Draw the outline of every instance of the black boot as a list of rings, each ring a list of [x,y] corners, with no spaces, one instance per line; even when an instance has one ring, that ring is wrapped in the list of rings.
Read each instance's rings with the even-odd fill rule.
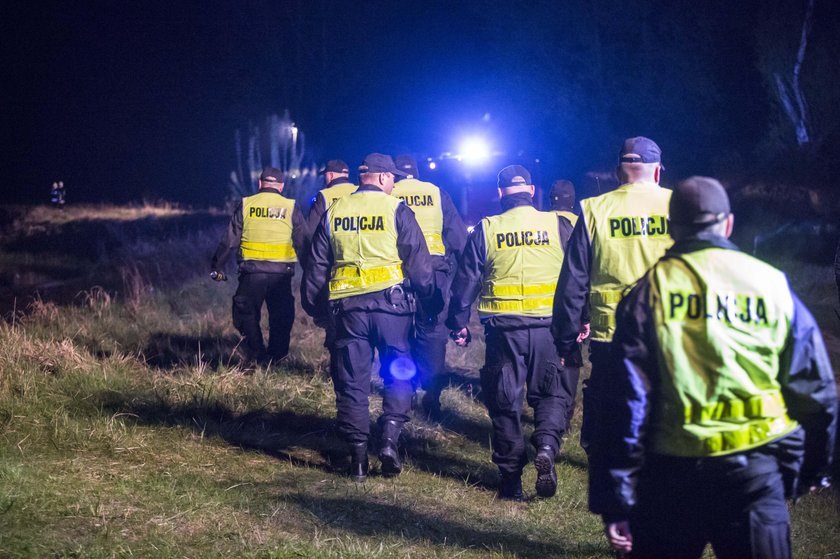
[[[526,500],[522,488],[521,473],[501,473],[501,480],[498,492],[498,498],[502,500],[507,500],[520,502]]]
[[[537,473],[537,479],[535,485],[535,489],[537,494],[542,497],[551,497],[555,495],[557,487],[557,475],[555,465],[555,459],[556,451],[551,445],[541,445],[538,449],[534,462]]]
[[[382,427],[381,448],[379,454],[383,476],[395,476],[400,474],[402,468],[398,451],[398,440],[401,429],[401,424],[392,420],[382,422]]]
[[[349,443],[351,463],[350,464],[349,475],[352,480],[358,482],[366,482],[369,467],[367,451],[367,443]]]
[[[441,407],[440,398],[441,391],[437,387],[427,390],[421,400],[422,409],[425,416],[429,421],[435,422],[439,422],[443,419],[443,415]]]

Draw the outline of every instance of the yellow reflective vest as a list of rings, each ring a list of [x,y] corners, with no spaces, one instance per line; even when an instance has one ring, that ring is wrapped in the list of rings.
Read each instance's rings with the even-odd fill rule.
[[[240,244],[240,259],[277,262],[297,262],[297,258],[292,242],[292,219],[295,201],[284,197],[276,192],[262,191],[250,196],[243,198],[243,226]]]
[[[329,187],[320,190],[320,194],[323,196],[325,203],[325,209],[330,207],[336,200],[352,193],[357,189],[357,186],[349,182],[345,182]]]
[[[482,290],[479,298],[478,311],[481,317],[505,314],[539,317],[548,317],[552,315],[554,294],[564,255],[559,233],[558,218],[553,212],[542,212],[529,205],[513,207],[500,215],[484,218],[482,224],[486,247],[486,254]]]
[[[574,227],[577,221],[578,217],[576,214],[570,211],[562,210],[555,210],[555,212],[558,216],[562,216],[569,220],[572,226]]]
[[[746,254],[733,250],[710,248],[663,259],[651,271],[651,305],[658,343],[661,380],[658,390],[657,407],[651,415],[652,451],[662,454],[680,456],[717,456],[750,449],[789,433],[798,426],[788,415],[778,380],[780,358],[789,337],[794,305],[786,278],[780,271]]]
[[[668,229],[668,209],[671,191],[652,183],[633,183],[620,186],[614,191],[581,201],[581,216],[586,225],[592,249],[592,257],[590,277],[591,340],[611,342],[615,329],[615,311],[625,289],[635,283],[665,252],[673,244]]]
[[[395,184],[392,195],[401,199],[414,213],[426,241],[430,254],[441,256],[445,255],[445,247],[442,239],[443,217],[440,189],[433,184],[415,179],[404,179]]]
[[[372,191],[362,190],[338,199],[327,210],[327,231],[333,251],[334,258],[329,285],[329,299],[334,300],[384,290],[403,281],[402,263],[397,246],[398,233],[396,227],[395,216],[397,208],[402,202],[380,190]]]

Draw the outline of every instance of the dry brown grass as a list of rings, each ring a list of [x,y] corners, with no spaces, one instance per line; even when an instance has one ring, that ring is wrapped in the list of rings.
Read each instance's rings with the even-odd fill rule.
[[[103,204],[90,204],[68,205],[62,209],[58,209],[45,205],[33,206],[18,221],[20,227],[31,227],[55,225],[85,220],[134,221],[151,217],[171,217],[185,215],[195,211],[169,202],[162,201],[157,203],[145,203],[131,206]]]
[[[490,425],[485,410],[475,397],[477,372],[483,361],[482,329],[473,321],[474,343],[464,352],[450,345],[448,364],[455,374],[442,399],[448,417],[441,426],[416,418],[407,425],[403,445],[407,450],[404,473],[397,479],[381,478],[374,455],[369,482],[357,485],[343,476],[345,449],[333,431],[334,394],[327,372],[322,332],[298,309],[291,356],[281,367],[244,371],[234,357],[238,337],[230,323],[230,301],[236,282],[220,284],[182,272],[182,266],[161,264],[169,283],[150,281],[150,269],[127,259],[117,291],[86,287],[71,307],[39,298],[13,323],[0,323],[0,557],[360,557],[438,558],[609,557],[599,519],[587,512],[585,458],[573,430],[560,459],[558,495],[552,499],[510,504],[495,499],[495,468],[490,459]],[[830,557],[840,552],[834,533],[840,513],[835,492],[805,498],[793,511],[793,534],[797,557]],[[790,267],[795,286],[822,323],[833,358],[840,357],[833,306],[836,296],[826,267]],[[143,238],[130,246],[142,258],[182,261],[212,240],[188,237],[158,242]],[[381,408],[381,398],[373,391],[371,421]],[[534,471],[525,473],[525,490],[533,489]]]

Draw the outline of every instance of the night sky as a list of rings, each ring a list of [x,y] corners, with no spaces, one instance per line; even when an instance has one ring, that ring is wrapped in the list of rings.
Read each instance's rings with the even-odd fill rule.
[[[481,133],[506,155],[493,164],[539,158],[544,181],[563,176],[579,182],[587,171],[612,169],[621,138],[634,135],[650,135],[663,147],[667,182],[695,173],[726,175],[747,167],[766,147],[778,112],[760,70],[762,37],[778,27],[789,31],[776,42],[798,41],[801,15],[759,1],[627,2],[615,0],[512,2],[487,1],[347,2],[316,0],[233,2],[5,2],[2,7],[3,109],[0,202],[45,202],[51,181],[63,179],[71,201],[170,200],[193,204],[220,204],[227,193],[227,178],[234,166],[233,131],[287,110],[304,135],[309,156],[316,164],[338,156],[355,166],[368,151],[435,155],[455,149],[463,135]],[[816,53],[840,52],[834,2],[817,0],[813,34]],[[835,63],[828,76],[838,76]]]

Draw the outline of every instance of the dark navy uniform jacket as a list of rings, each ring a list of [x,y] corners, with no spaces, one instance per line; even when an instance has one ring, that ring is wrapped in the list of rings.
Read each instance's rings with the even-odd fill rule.
[[[411,289],[421,301],[430,298],[434,289],[433,264],[422,232],[410,208],[400,202],[395,213],[395,223],[398,234],[397,249],[403,264],[403,275],[409,280]],[[312,316],[322,316],[327,312],[328,300],[328,286],[334,259],[332,248],[327,231],[326,216],[325,212],[314,233],[301,287],[301,302],[306,312]],[[389,312],[389,305],[381,295],[381,292],[372,293],[348,297],[340,302],[344,311],[355,310]],[[357,191],[382,190],[375,186],[362,184]]]
[[[239,249],[243,228],[243,205],[240,200],[233,213],[229,225],[212,258],[211,270],[221,270],[231,255]],[[308,232],[306,221],[296,202],[292,216],[292,243],[299,261],[303,265],[306,254],[306,239]],[[244,260],[239,263],[239,273],[284,273],[293,274],[295,267],[294,263],[263,261],[254,260]],[[281,192],[273,188],[262,188],[259,192],[271,192],[281,196]]]
[[[307,218],[310,234],[314,233],[323,216],[327,209],[325,197],[320,190],[313,199]],[[325,185],[324,189],[343,184],[354,184],[346,177],[337,177]]]
[[[485,237],[481,221],[478,223],[469,236],[452,285],[449,315],[445,324],[452,330],[459,330],[469,324],[471,307],[481,290],[487,251]],[[486,323],[493,327],[508,328],[546,327],[551,325],[549,318],[512,315],[499,315],[487,319]],[[500,201],[503,212],[518,206],[534,204],[529,193],[517,193],[512,195],[503,197]],[[572,231],[571,223],[564,217],[558,215],[558,226],[561,242],[565,249]]]
[[[578,219],[566,249],[563,268],[559,277],[555,296],[552,323],[551,327],[559,355],[565,358],[575,360],[579,345],[576,340],[582,324],[589,323],[589,311],[587,295],[589,291],[592,250],[590,238],[585,219]],[[568,294],[575,293],[574,297]]]
[[[604,406],[610,413],[602,428],[596,434],[598,448],[606,450],[598,470],[589,474],[597,477],[597,483],[590,483],[590,509],[608,521],[627,519],[629,511],[635,503],[635,487],[639,471],[645,464],[645,436],[651,404],[650,400],[651,386],[655,386],[661,374],[658,358],[658,343],[649,301],[651,285],[646,275],[623,298],[617,310],[617,328],[613,343],[611,370],[616,373],[603,387]],[[821,333],[812,315],[793,293],[794,310],[788,349],[783,363],[789,363],[789,370],[780,372],[779,378],[789,417],[799,422],[805,433],[804,456],[800,474],[801,484],[811,484],[830,463],[837,417],[837,387]],[[712,247],[738,250],[732,243],[720,236],[701,233],[694,238],[678,241],[662,258]],[[801,437],[801,430],[768,444],[768,453],[787,444],[783,439]],[[714,460],[737,460],[740,452]]]

